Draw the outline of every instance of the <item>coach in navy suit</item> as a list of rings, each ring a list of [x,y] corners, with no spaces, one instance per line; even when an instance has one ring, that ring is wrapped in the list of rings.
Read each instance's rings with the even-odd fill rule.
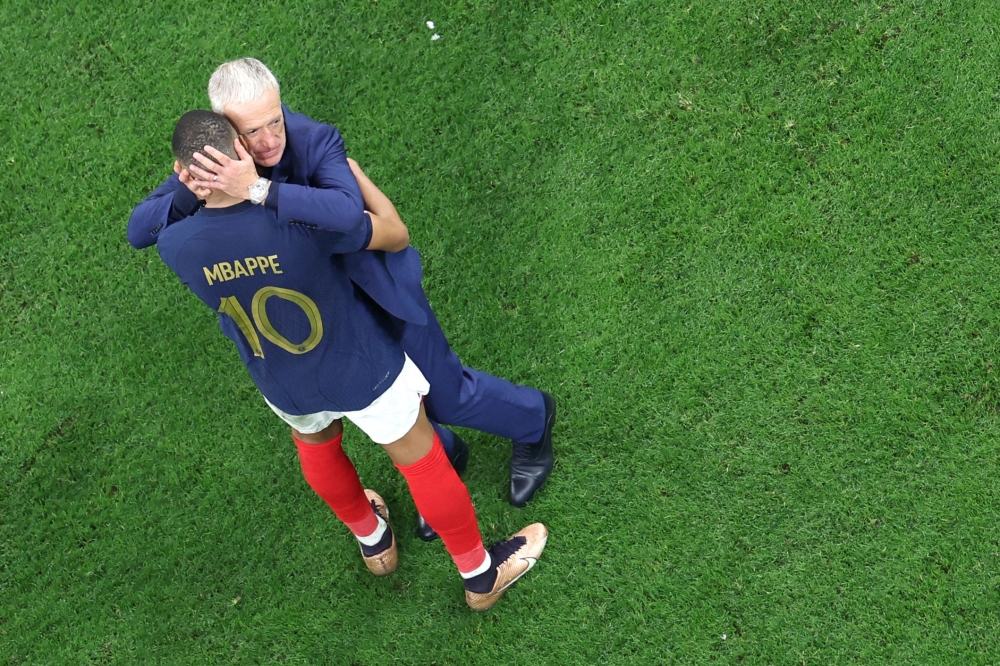
[[[209,96],[214,110],[225,114],[239,130],[241,141],[236,144],[239,161],[211,149],[207,151],[215,161],[203,160],[212,170],[175,163],[174,174],[133,210],[128,227],[128,240],[137,250],[155,244],[157,234],[168,225],[196,213],[208,192],[217,189],[275,210],[281,223],[302,224],[330,231],[355,229],[364,213],[363,197],[347,162],[343,141],[337,129],[292,112],[280,102],[278,82],[270,71],[256,59],[246,58],[222,64],[209,81]],[[556,404],[549,394],[465,367],[450,347],[422,290],[420,254],[412,247],[401,252],[363,251],[343,256],[349,277],[386,314],[407,352],[429,381],[431,387],[425,402],[429,416],[438,423],[467,427],[511,439],[514,445],[510,465],[510,501],[523,507],[546,480],[553,463],[551,436]],[[452,452],[462,443],[449,430],[437,427],[445,448]]]

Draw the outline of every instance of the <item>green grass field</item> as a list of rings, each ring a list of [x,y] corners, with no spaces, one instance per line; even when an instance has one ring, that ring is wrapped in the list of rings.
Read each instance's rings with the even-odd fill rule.
[[[1000,663],[1000,538],[997,533],[1000,342],[996,155],[1000,146],[1000,6],[984,0],[849,2],[405,2],[394,0],[274,3],[47,3],[7,0],[0,7],[0,221],[0,664],[26,664],[860,664],[992,665]],[[506,503],[508,442],[463,430],[474,451],[466,479],[488,541],[543,520],[552,532],[544,558],[490,613],[471,613],[444,548],[417,540],[406,486],[385,456],[350,428],[346,445],[363,478],[391,504],[401,541],[400,571],[377,581],[367,573],[346,530],[303,481],[286,427],[269,412],[210,313],[162,264],[154,250],[134,251],[124,239],[130,209],[169,174],[172,123],[189,108],[207,108],[205,85],[217,63],[248,54],[274,69],[289,107],[340,128],[351,153],[396,203],[424,260],[426,290],[454,346],[468,365],[552,391],[560,401],[556,467],[546,489],[523,511]]]

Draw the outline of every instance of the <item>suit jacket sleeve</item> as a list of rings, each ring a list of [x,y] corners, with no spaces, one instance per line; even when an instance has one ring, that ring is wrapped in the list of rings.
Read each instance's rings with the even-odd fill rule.
[[[354,253],[362,251],[367,247],[371,240],[373,231],[371,220],[366,213],[362,218],[362,225],[348,233],[332,233],[317,228],[310,230],[313,238],[327,255]]]
[[[331,126],[316,123],[308,142],[305,163],[309,171],[307,178],[308,185],[299,185],[291,183],[272,183],[265,205],[275,210],[281,223],[287,223],[292,220],[314,225],[319,229],[340,233],[351,232],[364,223],[364,203],[359,186],[346,160],[346,151],[340,132]]]
[[[128,223],[127,236],[129,243],[137,250],[156,244],[158,233],[168,225],[192,215],[198,208],[198,202],[194,194],[180,182],[178,175],[174,174],[162,184],[133,210]]]

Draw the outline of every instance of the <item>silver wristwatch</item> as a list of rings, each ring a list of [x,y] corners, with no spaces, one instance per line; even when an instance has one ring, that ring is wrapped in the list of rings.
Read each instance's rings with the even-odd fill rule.
[[[261,177],[248,186],[249,198],[253,204],[258,205],[262,203],[266,197],[268,193],[270,182],[268,179]]]

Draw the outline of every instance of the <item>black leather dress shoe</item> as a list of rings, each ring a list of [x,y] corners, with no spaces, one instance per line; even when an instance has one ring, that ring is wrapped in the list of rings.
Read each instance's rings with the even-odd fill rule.
[[[469,457],[469,449],[467,444],[458,435],[454,435],[454,446],[452,451],[448,453],[448,457],[453,467],[460,476],[464,471],[467,465]],[[430,542],[438,538],[438,534],[431,527],[418,512],[417,517],[417,534],[422,540]]]
[[[524,507],[545,482],[552,468],[554,460],[552,441],[552,435],[556,414],[556,403],[554,398],[546,392],[542,391],[546,414],[543,436],[539,442],[532,444],[514,444],[510,461],[510,503],[517,507]]]

